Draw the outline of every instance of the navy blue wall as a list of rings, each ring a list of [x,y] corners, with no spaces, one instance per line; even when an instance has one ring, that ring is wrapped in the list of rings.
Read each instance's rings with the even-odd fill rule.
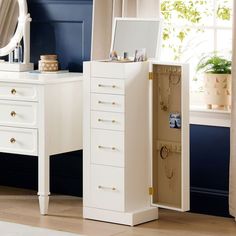
[[[190,138],[190,163],[191,197],[191,211],[195,212],[225,216],[229,216],[228,209],[229,174],[230,139],[230,128],[206,126],[191,125]]]
[[[90,59],[91,44],[92,16],[92,0],[28,0],[29,10],[33,20],[31,26],[31,60],[37,65],[40,55],[45,54],[57,54],[59,58],[61,69],[68,69],[71,71],[77,71],[82,72],[82,62]]]

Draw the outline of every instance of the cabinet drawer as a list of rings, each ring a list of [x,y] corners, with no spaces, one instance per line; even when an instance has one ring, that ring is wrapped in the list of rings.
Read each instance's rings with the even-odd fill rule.
[[[17,128],[1,127],[0,125],[0,152],[13,153],[27,155],[38,155],[37,148],[37,130],[35,129],[23,129]]]
[[[95,165],[91,165],[90,168],[91,168],[90,185],[91,206],[97,208],[118,211],[124,211],[124,169],[122,168],[103,166]]]
[[[30,85],[23,85],[7,83],[0,83],[0,99],[12,100],[31,101],[38,101],[38,90],[36,86]]]
[[[122,63],[108,62],[92,62],[91,65],[91,73],[92,77],[97,77],[114,78],[118,78],[123,79],[125,76],[125,67],[126,65]]]
[[[123,131],[124,129],[124,115],[123,113],[101,112],[91,111],[91,127],[94,128],[102,129],[113,130]]]
[[[114,79],[106,79],[96,78],[92,78],[91,81],[91,90],[93,93],[97,93],[114,94],[119,94],[124,95],[125,91],[124,86],[124,80]]]
[[[124,112],[124,96],[120,95],[113,95],[97,94],[93,93],[92,95],[91,93],[91,109],[94,110],[103,111],[120,112]]]
[[[93,129],[91,131],[91,163],[96,164],[109,165],[111,166],[124,167],[124,132]]]
[[[4,100],[0,101],[0,125],[12,126],[21,127],[37,127],[37,105],[39,104],[32,102],[24,102],[6,101],[2,101]]]

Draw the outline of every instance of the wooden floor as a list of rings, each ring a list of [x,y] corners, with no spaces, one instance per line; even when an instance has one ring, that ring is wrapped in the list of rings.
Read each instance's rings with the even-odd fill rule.
[[[5,221],[40,227],[92,236],[159,236],[193,236],[197,235],[216,236],[236,236],[236,223],[233,219],[188,213],[180,213],[164,210],[160,210],[160,218],[159,220],[133,227],[119,225],[87,220],[82,219],[82,199],[74,197],[52,196],[50,201],[49,216],[40,216],[39,211],[36,193],[31,191],[4,187],[0,187],[0,221]]]

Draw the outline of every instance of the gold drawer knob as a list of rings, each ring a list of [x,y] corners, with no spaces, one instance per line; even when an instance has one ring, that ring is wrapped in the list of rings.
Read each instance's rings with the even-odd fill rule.
[[[16,139],[15,138],[11,138],[10,141],[13,145],[16,141]]]
[[[11,92],[12,95],[15,95],[17,91],[15,90],[17,89],[12,89]]]
[[[14,111],[12,111],[11,114],[12,117],[15,117],[16,116],[16,112]]]

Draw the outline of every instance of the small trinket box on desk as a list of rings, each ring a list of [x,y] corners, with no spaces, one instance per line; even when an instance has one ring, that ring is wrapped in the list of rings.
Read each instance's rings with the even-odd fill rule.
[[[53,72],[58,71],[59,67],[59,64],[57,59],[57,55],[42,55],[40,56],[39,67],[39,71],[46,72]]]

